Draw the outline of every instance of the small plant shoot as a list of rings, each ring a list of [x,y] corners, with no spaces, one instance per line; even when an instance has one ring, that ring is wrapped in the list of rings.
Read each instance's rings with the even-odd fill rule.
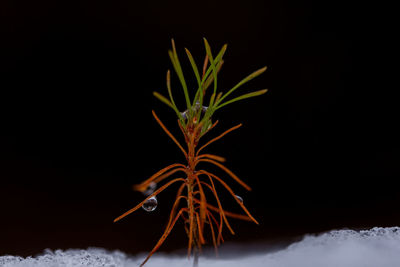
[[[206,244],[205,231],[209,231],[207,236],[209,236],[217,254],[217,248],[224,240],[222,234],[224,225],[234,235],[233,229],[228,218],[250,221],[259,224],[245,206],[243,199],[232,190],[227,181],[208,170],[198,168],[198,163],[205,163],[213,165],[224,171],[229,179],[233,180],[250,192],[250,187],[223,164],[226,158],[205,152],[207,147],[227,134],[239,128],[242,124],[237,125],[208,140],[204,144],[199,141],[218,125],[218,120],[213,121],[213,116],[215,112],[228,105],[244,99],[261,95],[268,91],[265,89],[237,95],[240,87],[264,72],[266,66],[250,74],[230,89],[223,92],[218,90],[218,75],[224,63],[223,57],[227,48],[226,43],[216,55],[214,55],[206,39],[204,39],[205,53],[202,69],[199,70],[190,51],[185,49],[187,57],[193,70],[194,75],[197,81],[197,89],[190,93],[186,83],[173,38],[172,40],[172,50],[168,51],[172,64],[180,82],[185,100],[185,107],[179,109],[171,89],[171,75],[168,69],[166,79],[167,89],[166,96],[157,92],[153,93],[155,97],[172,109],[177,117],[177,123],[183,135],[184,146],[178,140],[161,121],[154,111],[151,111],[156,121],[182,152],[186,160],[184,164],[180,163],[174,163],[162,169],[141,183],[132,187],[147,196],[143,201],[114,220],[116,222],[142,207],[145,210],[150,212],[156,208],[157,204],[156,196],[173,184],[180,184],[176,194],[176,198],[171,210],[167,225],[163,234],[141,265],[142,267],[160,247],[166,239],[176,224],[178,220],[182,220],[188,239],[188,257],[194,256],[193,266],[198,266],[198,258],[202,245]],[[223,208],[224,201],[220,198],[216,188],[217,183],[221,185],[244,212],[240,214],[230,212]],[[180,178],[170,178],[179,174]]]

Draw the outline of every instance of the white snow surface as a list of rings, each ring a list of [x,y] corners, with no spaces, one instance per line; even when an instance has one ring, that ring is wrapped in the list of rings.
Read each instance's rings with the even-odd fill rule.
[[[256,252],[251,253],[244,248],[237,248],[228,253],[217,259],[211,256],[201,257],[199,261],[199,267],[207,266],[214,267],[225,267],[230,266],[245,267],[249,266],[262,267],[400,267],[400,227],[382,228],[376,228],[358,231],[350,230],[337,230],[318,235],[307,235],[300,241],[279,250],[263,249],[257,249]],[[90,248],[86,250],[71,249],[63,251],[59,250],[54,251],[46,250],[42,255],[24,258],[16,256],[0,256],[0,267],[60,267],[85,266],[106,267],[137,267],[146,255],[129,256],[119,251],[109,251],[98,248]],[[155,253],[145,266],[150,267],[185,267],[193,265],[184,255]]]

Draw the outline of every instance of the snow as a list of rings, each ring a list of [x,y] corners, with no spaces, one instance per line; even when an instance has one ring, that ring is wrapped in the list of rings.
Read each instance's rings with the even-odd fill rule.
[[[258,249],[252,253],[245,252],[245,248],[233,251],[232,246],[228,247],[219,259],[210,256],[200,258],[199,266],[221,267],[232,266],[243,267],[248,266],[281,267],[400,267],[400,227],[382,228],[377,227],[372,229],[359,231],[347,230],[340,230],[328,232],[320,235],[307,235],[300,241],[280,250]],[[0,267],[60,267],[85,266],[106,267],[125,267],[138,266],[146,255],[129,256],[119,251],[108,251],[98,248],[90,248],[86,250],[69,249],[65,251],[59,250],[53,251],[47,250],[41,255],[33,257],[24,258],[16,256],[0,256]],[[180,254],[170,254],[156,253],[145,266],[150,267],[181,267],[192,266],[187,258]],[[231,253],[225,252],[232,249]]]

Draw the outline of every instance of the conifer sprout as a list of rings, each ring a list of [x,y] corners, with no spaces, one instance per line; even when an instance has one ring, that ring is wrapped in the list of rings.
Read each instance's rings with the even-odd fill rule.
[[[230,89],[224,92],[218,91],[217,76],[223,64],[223,57],[226,51],[227,45],[223,46],[217,55],[213,56],[211,49],[206,39],[204,39],[205,57],[201,74],[188,48],[185,50],[197,81],[197,89],[190,99],[187,83],[186,83],[173,39],[172,40],[172,50],[167,51],[182,88],[185,100],[185,107],[178,110],[171,88],[170,72],[168,69],[166,79],[168,98],[157,92],[153,93],[155,97],[168,106],[174,111],[178,118],[177,123],[183,135],[186,149],[180,143],[171,133],[161,121],[154,111],[151,111],[156,121],[182,152],[186,160],[185,164],[175,163],[165,167],[141,183],[132,187],[148,196],[143,201],[114,220],[116,222],[143,206],[143,208],[150,206],[149,211],[157,204],[156,196],[171,185],[176,184],[180,185],[177,192],[164,233],[140,266],[143,266],[149,259],[161,246],[179,219],[183,220],[188,239],[188,258],[194,257],[193,266],[198,266],[198,257],[202,247],[206,243],[204,231],[209,231],[212,243],[217,254],[217,247],[224,241],[222,233],[224,225],[234,235],[233,230],[228,219],[229,218],[251,221],[258,224],[257,220],[253,217],[244,205],[242,198],[238,197],[224,179],[209,171],[197,168],[198,163],[205,163],[213,165],[220,169],[236,182],[250,192],[251,188],[230,170],[222,164],[226,158],[212,154],[200,153],[208,146],[232,131],[238,129],[242,124],[237,125],[223,132],[219,135],[209,140],[200,146],[200,139],[215,127],[219,121],[212,121],[214,113],[227,105],[244,99],[261,95],[267,92],[267,89],[250,92],[234,97],[230,97],[239,87],[266,71],[266,66],[250,74]],[[227,211],[223,206],[223,202],[216,189],[217,184],[221,185],[231,196],[234,201],[242,208],[244,214],[239,214]],[[180,174],[179,178],[170,178],[176,174]],[[208,200],[212,200],[217,205],[211,205]]]

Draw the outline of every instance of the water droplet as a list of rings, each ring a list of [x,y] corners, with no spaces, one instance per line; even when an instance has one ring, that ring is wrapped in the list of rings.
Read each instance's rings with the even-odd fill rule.
[[[155,182],[151,182],[147,188],[143,193],[145,196],[149,196],[150,195],[154,192],[157,187],[157,184]]]
[[[191,110],[195,112],[197,112],[201,107],[201,110],[203,114],[207,111],[208,107],[203,105],[204,106],[201,106],[199,101],[198,100],[195,104],[195,105],[192,106]],[[186,120],[188,117],[188,110],[183,111],[185,112],[181,112],[181,114],[184,120]]]
[[[239,200],[242,204],[243,202],[243,201],[242,197],[241,197],[237,195],[234,196],[238,199],[236,200]]]
[[[188,119],[187,118],[187,110],[183,112],[181,112],[181,114],[184,120]]]
[[[154,211],[156,208],[158,204],[158,202],[155,196],[154,196],[150,198],[142,205],[142,207],[143,209],[149,212]]]

